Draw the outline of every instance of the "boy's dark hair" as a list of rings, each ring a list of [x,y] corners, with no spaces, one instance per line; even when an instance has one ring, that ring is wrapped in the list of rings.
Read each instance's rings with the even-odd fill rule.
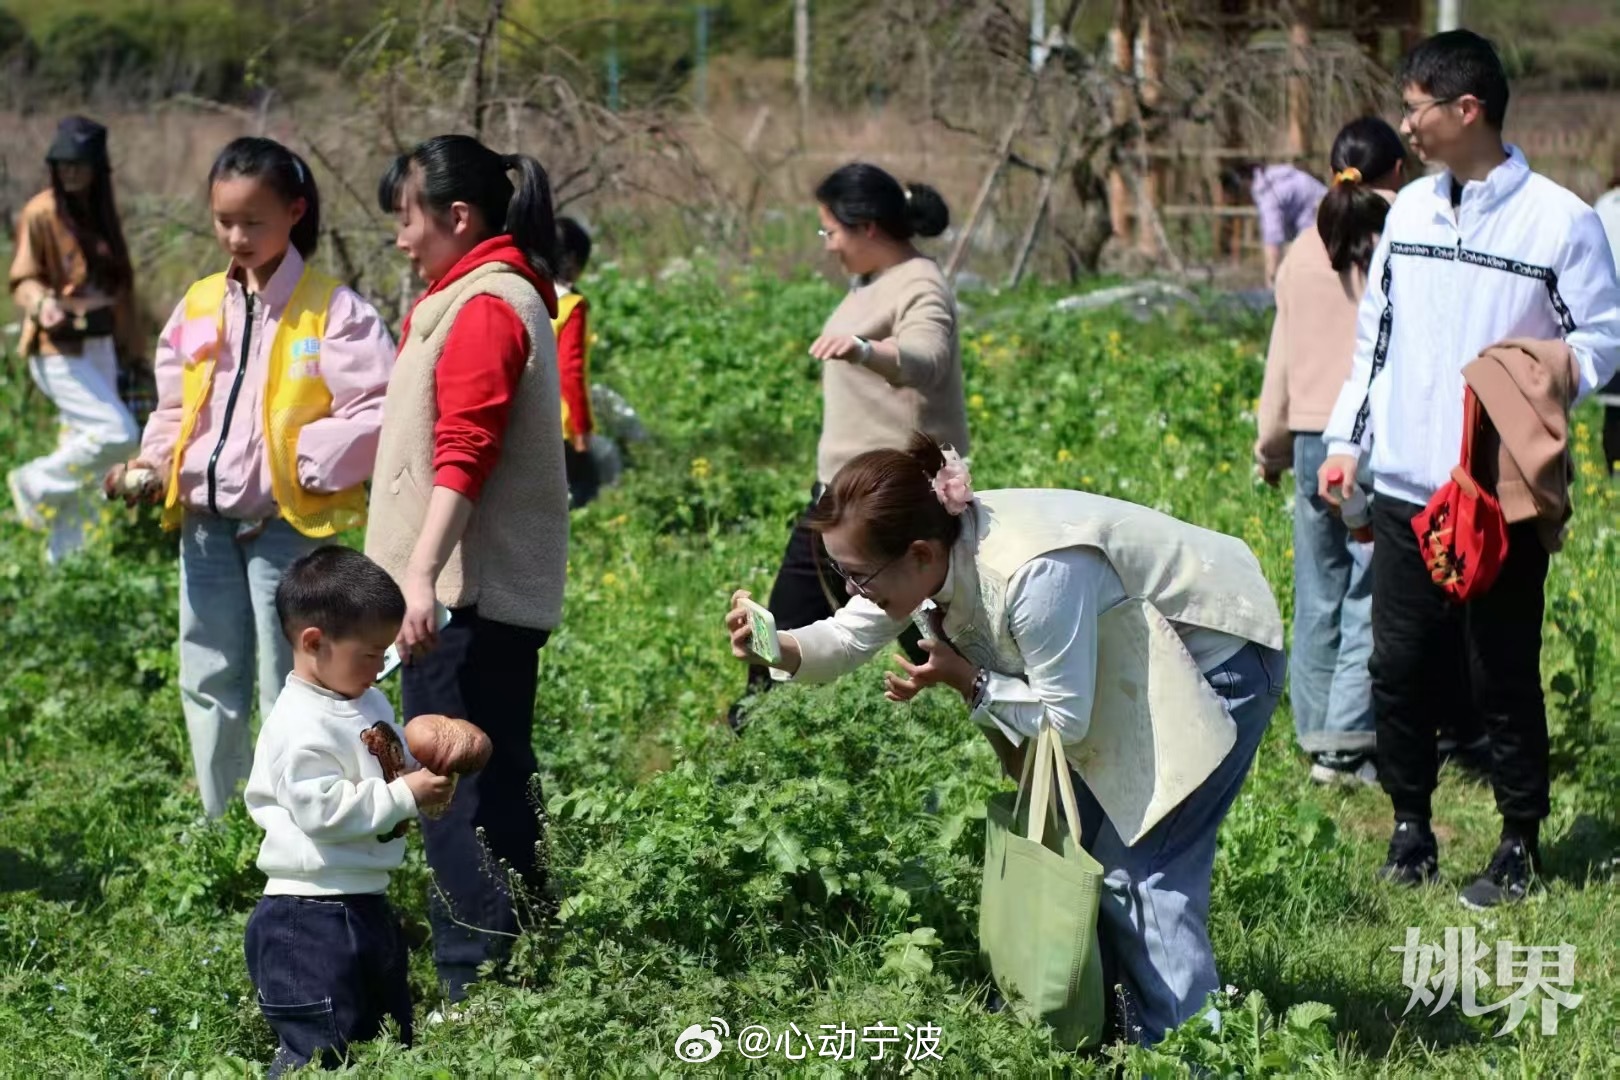
[[[351,638],[366,629],[403,622],[407,604],[399,587],[385,570],[359,551],[336,545],[326,545],[297,560],[282,576],[275,595],[276,610],[285,636],[292,642],[303,629],[314,627],[337,640]]]
[[[589,233],[580,222],[573,218],[564,216],[557,220],[557,244],[560,270],[570,282],[579,276],[587,267],[592,251],[592,241]]]
[[[287,205],[301,198],[305,201],[304,214],[292,228],[290,243],[306,260],[317,251],[320,226],[320,196],[312,171],[302,158],[282,144],[265,137],[245,136],[231,141],[221,151],[211,167],[208,180],[210,188],[220,180],[232,177],[256,178],[269,185]]]
[[[1404,58],[1397,74],[1398,87],[1416,86],[1437,100],[1451,101],[1466,95],[1474,96],[1483,104],[1487,123],[1498,132],[1503,128],[1509,97],[1508,80],[1497,51],[1489,40],[1472,31],[1454,30],[1437,34],[1423,41]]]

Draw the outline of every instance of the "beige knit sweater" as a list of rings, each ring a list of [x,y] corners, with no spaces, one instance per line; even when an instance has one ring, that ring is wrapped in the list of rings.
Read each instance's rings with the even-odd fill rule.
[[[422,299],[412,313],[409,336],[401,347],[385,399],[383,428],[374,474],[365,552],[401,582],[423,525],[434,476],[435,370],[456,315],[473,296],[488,293],[508,303],[521,319],[531,344],[529,358],[516,390],[497,463],[485,484],[464,536],[452,553],[437,581],[438,600],[451,609],[475,605],[483,618],[527,628],[552,629],[560,623],[567,560],[568,516],[555,342],[544,300],[516,269],[494,261],[478,267],[450,287]]]
[[[830,335],[857,335],[874,342],[896,339],[900,357],[899,373],[891,380],[852,362],[830,361],[823,365],[824,414],[818,453],[818,479],[826,484],[849,459],[874,448],[904,448],[912,431],[921,430],[966,455],[969,448],[955,302],[950,288],[936,262],[920,255],[890,268],[865,284],[852,289],[828,319],[822,333]]]

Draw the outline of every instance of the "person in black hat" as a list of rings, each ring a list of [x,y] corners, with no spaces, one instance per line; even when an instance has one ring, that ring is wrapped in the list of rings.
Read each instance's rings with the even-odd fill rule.
[[[47,558],[53,564],[83,546],[93,511],[82,501],[94,495],[95,479],[134,448],[139,431],[120,394],[119,354],[129,362],[142,355],[143,341],[136,320],[131,265],[113,193],[105,127],[75,115],[62,120],[46,154],[51,184],[27,203],[19,217],[9,288],[23,318],[19,352],[27,359],[32,379],[60,411],[60,438],[53,452],[8,472],[8,485],[18,516],[26,526],[48,533]]]

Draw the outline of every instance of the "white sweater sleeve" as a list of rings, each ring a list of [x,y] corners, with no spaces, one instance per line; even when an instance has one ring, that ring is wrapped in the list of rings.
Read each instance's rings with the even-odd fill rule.
[[[800,666],[790,681],[815,684],[832,682],[864,664],[903,632],[908,623],[890,619],[878,606],[865,598],[856,596],[831,616],[808,626],[784,632],[784,636],[791,636],[799,646]],[[785,673],[773,672],[773,677],[787,681]]]
[[[1323,436],[1330,455],[1347,455],[1359,458],[1370,446],[1374,435],[1371,398],[1373,382],[1381,376],[1389,347],[1389,322],[1393,317],[1386,279],[1389,273],[1389,238],[1387,231],[1375,249],[1368,271],[1366,288],[1358,310],[1356,343],[1350,373],[1338,396]]]
[[[1077,742],[1087,735],[1095,694],[1099,607],[1105,584],[1113,579],[1115,591],[1122,591],[1115,571],[1099,551],[1078,546],[1039,557],[1022,566],[1008,582],[1008,624],[1025,662],[1024,679],[991,674],[986,691],[986,701],[973,719],[985,726],[995,725],[1016,745],[1038,734],[1043,723],[1051,725],[1065,744]]]
[[[1567,342],[1578,370],[1577,400],[1601,388],[1620,367],[1620,289],[1613,256],[1601,219],[1590,209],[1577,218],[1557,269],[1556,289],[1568,311],[1558,313],[1564,321]]]
[[[402,777],[388,784],[378,777],[354,781],[346,777],[340,760],[318,747],[299,747],[289,751],[276,782],[275,797],[299,830],[315,842],[352,840],[384,833],[418,813],[413,795]]]

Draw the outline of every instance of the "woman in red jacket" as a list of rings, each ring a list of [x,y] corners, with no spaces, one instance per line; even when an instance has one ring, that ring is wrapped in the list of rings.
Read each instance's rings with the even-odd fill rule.
[[[397,579],[409,605],[397,644],[410,658],[402,676],[403,715],[445,714],[465,718],[487,731],[497,750],[488,768],[463,778],[446,815],[422,822],[425,850],[436,881],[431,907],[436,967],[452,1002],[519,929],[505,881],[487,871],[478,838],[522,879],[534,879],[538,821],[529,797],[536,766],[531,739],[539,650],[560,620],[567,551],[568,520],[556,353],[550,321],[558,309],[553,288],[556,235],[548,178],[538,161],[522,155],[500,155],[468,136],[439,136],[398,157],[379,185],[379,203],[398,220],[398,244],[429,287],[406,321],[387,397],[372,496],[366,551]],[[438,627],[437,608],[451,612],[447,626]]]

